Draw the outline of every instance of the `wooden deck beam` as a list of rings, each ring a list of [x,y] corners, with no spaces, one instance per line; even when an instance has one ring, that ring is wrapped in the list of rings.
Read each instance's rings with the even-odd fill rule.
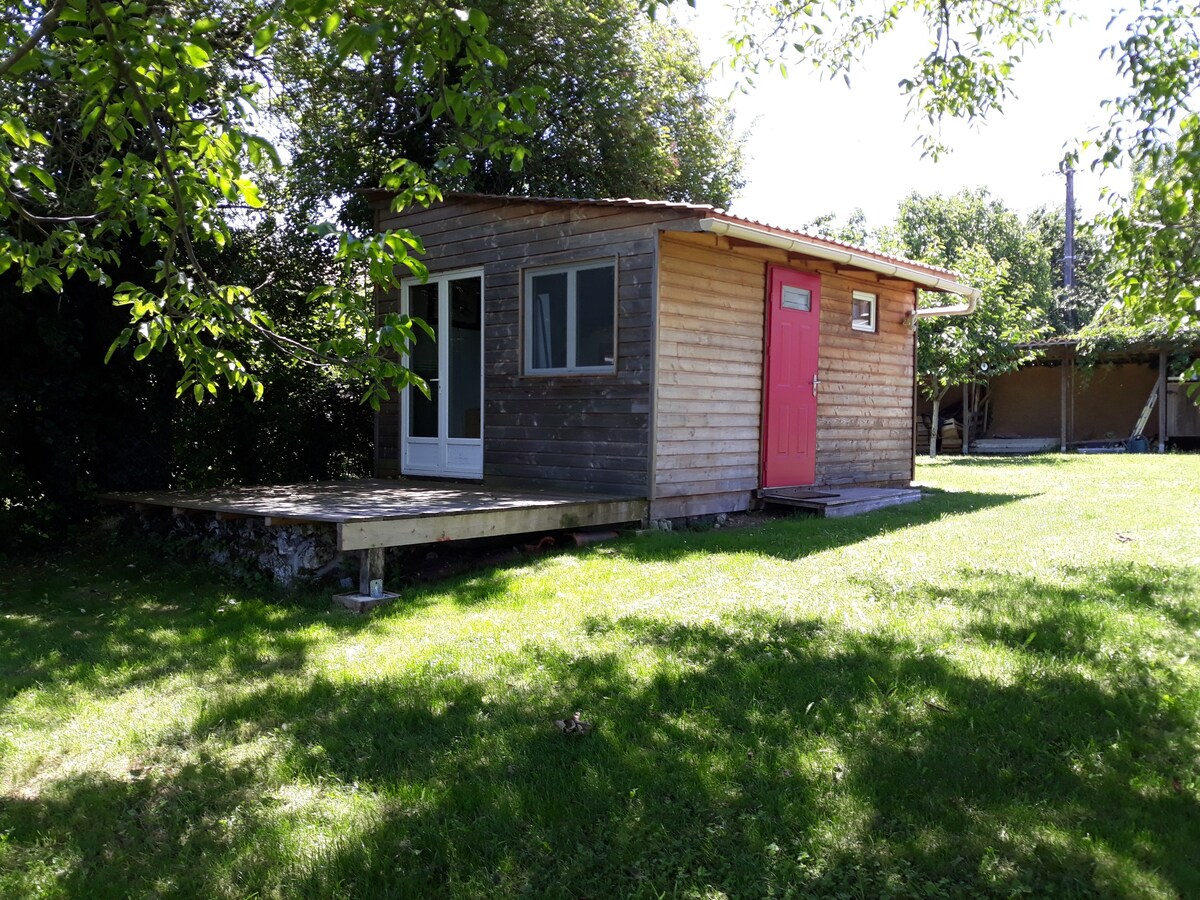
[[[322,524],[319,520],[309,518],[281,516],[267,516],[262,519],[265,526],[274,527],[293,525],[301,525]],[[330,524],[326,521],[324,524]]]
[[[448,541],[615,524],[643,520],[648,504],[645,499],[597,500],[585,502],[487,510],[453,514],[343,522],[338,524],[338,549],[344,551],[435,543]]]

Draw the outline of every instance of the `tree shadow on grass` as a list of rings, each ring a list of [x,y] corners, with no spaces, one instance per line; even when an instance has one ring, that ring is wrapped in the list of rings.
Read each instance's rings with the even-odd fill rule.
[[[1200,595],[1200,577],[1195,570],[1129,561],[1116,561],[1101,565],[1060,567],[1053,580],[964,567],[957,570],[951,584],[926,585],[911,598],[926,602],[949,602],[984,614],[974,630],[979,636],[1038,652],[1050,652],[1060,656],[1082,653],[1100,653],[1102,632],[1116,629],[1125,618],[1150,611],[1186,633],[1200,629],[1200,605],[1193,599]],[[882,593],[886,586],[869,581],[872,588]],[[1114,633],[1111,640],[1123,640],[1122,634]]]
[[[1051,652],[1002,623],[989,631],[984,608],[962,636],[991,653],[992,669],[972,657],[947,653],[941,636],[924,643],[755,612],[699,622],[639,617],[595,617],[585,642],[570,646],[528,645],[485,678],[433,663],[400,679],[267,683],[239,699],[211,706],[178,746],[275,748],[254,779],[231,762],[201,764],[156,778],[152,791],[118,782],[64,781],[45,794],[0,808],[0,832],[36,862],[39,848],[54,847],[67,865],[57,884],[123,885],[120,893],[344,895],[728,896],[948,896],[1200,894],[1194,851],[1200,844],[1200,813],[1195,784],[1195,701],[1164,703],[1167,675],[1145,667],[1066,665],[1046,656],[1077,656],[1077,639],[1062,637]],[[368,798],[369,812],[340,828],[321,828],[275,799],[286,785]],[[1070,604],[1060,584],[981,572],[970,597],[1014,601],[1019,590],[1044,599],[1048,614]],[[128,812],[140,822],[162,793],[189,798],[185,814],[153,820],[153,839],[101,849],[103,832]],[[577,707],[598,726],[586,738],[560,735],[549,721]],[[186,838],[196,820],[224,822],[203,845]],[[1104,594],[1121,582],[1100,572],[1081,595]]]
[[[329,614],[327,602],[320,611],[285,599],[271,587],[226,586],[202,568],[158,560],[150,562],[137,552],[71,556],[63,564],[35,561],[0,572],[0,710],[14,697],[31,688],[67,690],[83,685],[92,694],[115,693],[186,671],[233,680],[302,671],[311,639],[304,627],[320,622],[343,628],[363,628],[365,619]]]
[[[0,806],[0,894],[7,896],[127,897],[134,896],[177,897],[217,896],[218,882],[236,885],[239,877],[238,860],[245,852],[244,829],[259,818],[255,813],[270,801],[262,795],[258,772],[250,764],[229,765],[214,759],[200,759],[172,767],[152,768],[125,779],[100,772],[74,775],[47,787],[42,795],[7,797]]]

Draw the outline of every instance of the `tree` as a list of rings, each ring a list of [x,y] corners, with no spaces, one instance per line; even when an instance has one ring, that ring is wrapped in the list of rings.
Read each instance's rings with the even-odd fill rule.
[[[1102,242],[1104,234],[1092,227],[1076,228],[1074,243],[1073,287],[1066,289],[1064,278],[1064,265],[1066,222],[1065,207],[1052,209],[1042,206],[1029,215],[1026,225],[1038,245],[1049,249],[1052,274],[1053,294],[1047,307],[1049,322],[1055,333],[1064,335],[1071,334],[1088,325],[1107,301],[1110,291],[1108,283],[1110,278],[1108,249]]]
[[[929,455],[935,456],[940,403],[952,386],[986,383],[990,378],[1021,366],[1036,356],[1027,344],[1048,333],[1046,308],[1052,297],[1049,251],[1012,211],[980,189],[949,196],[912,194],[901,203],[895,225],[883,231],[881,238],[884,248],[905,257],[958,271],[966,282],[982,290],[976,311],[965,317],[931,317],[918,320],[917,380],[921,391],[934,404]],[[924,291],[918,301],[922,307],[939,305]]]
[[[842,220],[834,211],[822,214],[803,226],[801,230],[842,242],[864,247],[873,247],[877,237],[867,229],[865,216],[861,208],[857,207]]]
[[[1160,316],[1176,328],[1200,317],[1200,255],[1195,254],[1200,159],[1200,0],[1140,0],[1133,11],[1116,11],[1109,26],[1122,29],[1113,44],[1103,50],[1128,80],[1128,92],[1111,100],[1109,125],[1084,147],[1093,166],[1136,164],[1137,174],[1131,195],[1116,197],[1106,219],[1113,265],[1111,285],[1129,316],[1146,319]],[[925,24],[931,42],[899,84],[912,112],[932,126],[946,116],[975,120],[1001,111],[1012,93],[1011,80],[1024,52],[1070,24],[1078,14],[1096,14],[1095,3],[1072,0],[892,0],[881,5],[854,0],[748,0],[743,9],[738,32],[730,38],[735,56],[752,71],[799,57],[831,77],[846,76],[875,43],[905,18],[916,18]],[[928,153],[943,151],[934,133],[922,135]]]
[[[1166,321],[1172,330],[1200,325],[1200,176],[1200,125],[1194,113],[1184,119],[1176,145],[1148,157],[1135,167],[1130,202],[1115,209],[1107,222],[1108,234],[1116,252],[1110,257],[1110,286],[1115,290],[1122,319],[1144,324]],[[1200,363],[1190,371],[1200,375]]]
[[[438,185],[443,189],[572,197],[646,197],[728,205],[741,183],[741,138],[735,133],[729,104],[707,94],[706,73],[691,34],[670,23],[652,22],[632,0],[542,0],[516,5],[498,0],[480,0],[479,7],[489,18],[488,38],[507,56],[509,66],[493,73],[494,86],[503,93],[523,89],[540,97],[536,109],[524,117],[530,133],[520,141],[525,154],[519,171],[486,153],[468,152],[460,169],[443,173]],[[358,68],[331,66],[337,46],[307,42],[287,54],[286,75],[273,107],[289,125],[287,142],[293,149],[291,176],[301,218],[345,197],[344,220],[369,228],[371,212],[353,190],[377,185],[392,160],[400,156],[429,168],[446,146],[459,141],[451,123],[423,118],[417,96],[430,88],[419,81],[396,81],[394,54],[385,49]]]
[[[1002,289],[1027,304],[1049,310],[1056,292],[1050,247],[999,199],[992,197],[984,187],[973,190],[964,189],[953,195],[912,193],[900,203],[895,225],[880,236],[884,246],[910,258],[955,268],[972,246],[983,246],[992,260],[1005,263]]]
[[[266,345],[307,365],[366,377],[366,398],[375,404],[393,388],[420,381],[396,361],[420,332],[420,323],[396,314],[374,321],[372,288],[393,286],[402,274],[421,273],[419,238],[404,232],[364,236],[349,228],[325,227],[325,242],[341,266],[337,276],[308,295],[330,327],[301,341],[258,303],[269,270],[240,283],[221,280],[204,245],[223,248],[268,198],[276,209],[323,215],[354,200],[356,187],[384,185],[398,192],[397,205],[435,200],[444,188],[645,195],[726,203],[740,182],[740,152],[727,106],[707,95],[695,48],[679,30],[650,23],[632,0],[516,6],[492,0],[467,10],[443,0],[284,0],[266,6],[249,0],[119,0],[3,0],[0,22],[0,275],[11,269],[25,292],[41,287],[60,294],[73,277],[106,286],[128,239],[149,252],[149,277],[121,281],[114,294],[130,315],[112,348],[130,345],[139,359],[169,348],[182,364],[179,388],[200,398],[222,384],[263,390],[251,360]],[[270,134],[295,138],[286,155],[295,166],[276,193],[260,190],[282,164]],[[364,222],[361,201],[346,221]],[[558,99],[539,114],[537,99]],[[537,165],[518,176],[527,157]]]
[[[368,0],[342,5],[335,0],[283,0],[265,7],[253,2],[190,0],[168,6],[94,0],[5,0],[0,27],[0,275],[13,268],[22,289],[61,292],[72,277],[106,286],[131,242],[147,256],[150,276],[124,281],[115,288],[115,300],[129,311],[129,322],[112,346],[133,345],[138,360],[170,347],[182,365],[178,388],[200,397],[224,384],[261,391],[263,385],[246,361],[266,344],[308,365],[358,372],[367,378],[367,398],[373,402],[413,379],[397,359],[417,334],[418,322],[394,314],[376,323],[370,300],[372,286],[395,285],[403,272],[421,272],[418,237],[399,231],[364,238],[329,226],[324,233],[340,266],[339,276],[308,295],[332,326],[324,339],[309,343],[282,332],[256,300],[270,276],[266,271],[243,283],[220,283],[205,262],[205,248],[229,244],[233,213],[262,206],[254,173],[280,165],[263,113],[262,94],[278,84],[282,48],[321,43],[334,48],[326,63],[349,70],[363,67],[384,46],[395,59],[394,81],[422,86],[412,96],[419,118],[448,124],[453,136],[426,167],[401,159],[390,165],[385,182],[398,191],[400,204],[437,198],[436,178],[462,170],[469,152],[519,164],[524,151],[512,141],[535,98],[525,89],[501,92],[493,80],[507,58],[487,37],[488,17],[436,0]]]
[[[1048,331],[1040,311],[1027,303],[1023,297],[1015,297],[1007,290],[1009,265],[1006,261],[994,261],[980,244],[966,249],[955,265],[968,283],[981,289],[981,296],[975,311],[965,317],[931,317],[919,321],[917,363],[919,389],[933,403],[929,453],[931,458],[936,456],[937,428],[941,402],[951,387],[986,383],[990,378],[1014,370],[1036,358],[1036,352],[1027,347],[1029,342],[1045,335]],[[924,307],[935,305],[923,291],[918,305]]]

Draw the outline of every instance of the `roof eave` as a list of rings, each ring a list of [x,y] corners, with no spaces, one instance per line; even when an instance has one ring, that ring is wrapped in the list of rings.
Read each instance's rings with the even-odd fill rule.
[[[700,220],[698,224],[701,230],[762,245],[786,250],[910,281],[925,289],[953,294],[965,298],[965,302],[951,306],[931,307],[916,310],[914,314],[917,318],[945,315],[967,315],[975,310],[980,296],[979,289],[927,271],[882,259],[844,247],[837,247],[798,236],[789,236],[718,218],[707,217]]]

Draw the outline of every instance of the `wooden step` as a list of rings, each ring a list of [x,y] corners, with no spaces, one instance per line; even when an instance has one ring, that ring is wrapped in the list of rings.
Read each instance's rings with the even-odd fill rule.
[[[758,494],[766,504],[802,509],[827,518],[836,518],[854,515],[892,506],[915,502],[922,498],[921,490],[914,488],[855,488],[827,489],[807,487],[762,489]]]

